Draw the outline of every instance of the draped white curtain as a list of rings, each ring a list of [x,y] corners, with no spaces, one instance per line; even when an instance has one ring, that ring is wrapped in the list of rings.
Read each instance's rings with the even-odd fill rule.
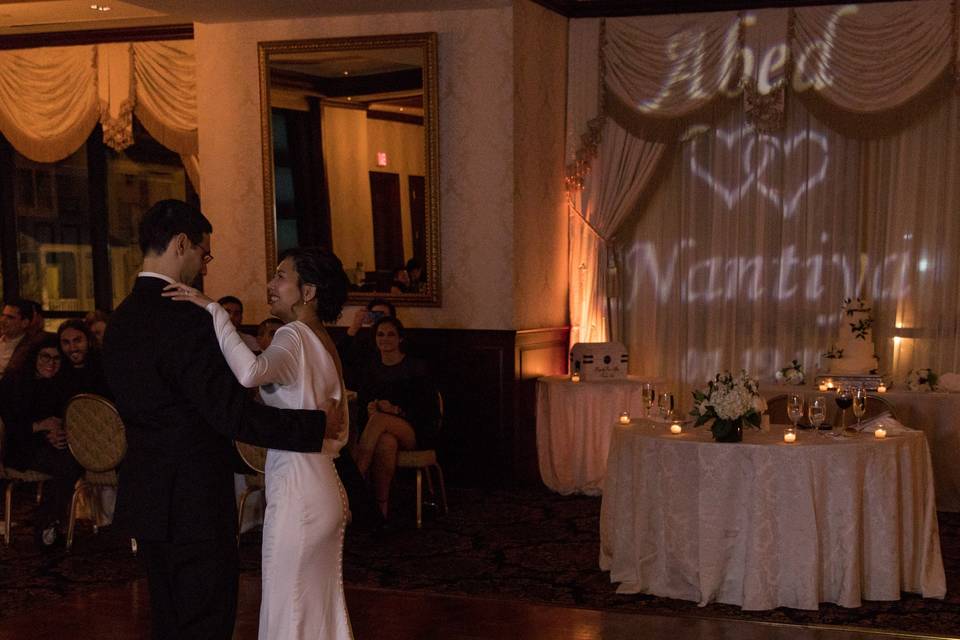
[[[119,151],[133,144],[132,114],[136,114],[152,136],[169,148],[181,154],[192,182],[198,184],[198,158],[194,44],[186,40],[138,43],[111,43],[95,45],[0,51],[0,131],[22,155],[38,162],[57,162],[75,152],[84,142],[97,122],[102,123],[105,144]]]
[[[877,346],[883,372],[899,377],[912,367],[960,368],[957,328],[960,269],[952,260],[960,245],[956,214],[960,191],[956,99],[947,90],[957,69],[957,10],[949,0],[916,2],[605,20],[596,68],[600,68],[602,98],[595,121],[574,126],[588,133],[567,173],[571,194],[570,306],[574,341],[608,340],[618,319],[606,317],[609,309],[622,309],[625,328],[611,336],[629,343],[634,372],[668,376],[687,391],[720,370],[745,368],[765,378],[796,357],[810,374],[837,334],[841,299],[858,294],[874,301]],[[590,77],[590,62],[572,62],[570,83]]]

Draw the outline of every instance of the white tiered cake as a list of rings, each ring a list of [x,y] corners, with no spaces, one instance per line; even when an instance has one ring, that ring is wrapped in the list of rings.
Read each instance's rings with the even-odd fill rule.
[[[872,334],[873,320],[870,307],[860,298],[846,298],[843,303],[837,343],[825,356],[824,363],[825,373],[834,378],[855,379],[863,378],[868,385],[875,380],[879,382],[878,366]]]

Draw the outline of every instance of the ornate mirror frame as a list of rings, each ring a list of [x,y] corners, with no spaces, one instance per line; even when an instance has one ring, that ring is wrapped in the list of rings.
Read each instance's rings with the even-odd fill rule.
[[[272,278],[277,262],[277,227],[274,160],[271,108],[271,57],[280,54],[307,54],[313,52],[329,52],[408,48],[420,48],[422,52],[423,72],[422,83],[424,116],[425,204],[423,273],[425,278],[421,292],[392,293],[379,291],[349,291],[348,304],[365,304],[373,298],[384,298],[397,305],[418,306],[441,306],[440,202],[439,191],[437,33],[425,33],[322,39],[258,42],[260,89],[262,162],[267,281]],[[345,269],[349,270],[351,265],[344,264]]]

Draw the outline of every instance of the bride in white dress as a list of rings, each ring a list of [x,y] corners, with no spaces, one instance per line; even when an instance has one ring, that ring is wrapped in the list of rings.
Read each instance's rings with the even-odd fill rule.
[[[341,424],[329,424],[320,454],[269,450],[265,467],[267,504],[262,543],[262,597],[259,626],[259,640],[338,639],[353,638],[342,585],[342,547],[348,509],[347,499],[333,462],[347,440],[349,428],[342,372],[335,346],[322,324],[338,318],[346,299],[348,282],[339,259],[324,249],[293,249],[284,254],[267,289],[271,313],[286,323],[276,333],[268,349],[255,356],[243,342],[223,308],[193,288],[180,283],[168,286],[167,297],[196,303],[209,311],[223,353],[236,378],[246,387],[259,386],[264,403],[273,407],[325,410],[330,417],[339,408]]]

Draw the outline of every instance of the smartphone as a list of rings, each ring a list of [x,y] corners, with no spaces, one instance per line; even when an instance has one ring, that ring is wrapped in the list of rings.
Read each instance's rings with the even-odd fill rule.
[[[370,311],[367,315],[368,323],[373,324],[385,316],[384,311]]]

